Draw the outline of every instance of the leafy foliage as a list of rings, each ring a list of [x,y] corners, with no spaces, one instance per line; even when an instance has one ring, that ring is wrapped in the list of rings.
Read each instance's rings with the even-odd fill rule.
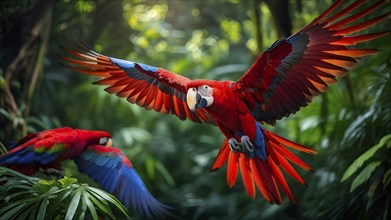
[[[391,147],[391,134],[385,136],[381,139],[379,143],[372,147],[354,161],[345,172],[343,176],[341,181],[344,181],[350,177],[362,167],[365,162],[366,162],[373,157],[376,152],[383,148],[387,147],[387,148]],[[376,162],[372,162],[370,167],[375,167],[379,165],[377,160]],[[373,168],[366,168],[370,166],[369,165],[363,169],[366,170],[372,170],[373,172]],[[356,188],[358,186],[354,187],[352,185],[352,189]],[[358,174],[360,176],[364,172],[360,172],[362,173]]]
[[[113,196],[97,188],[88,186],[87,184],[79,184],[76,178],[64,177],[58,180],[45,180],[33,177],[29,177],[4,167],[0,167],[0,181],[3,185],[0,185],[0,201],[1,205],[0,212],[0,220],[25,219],[37,219],[41,220],[46,219],[83,219],[87,216],[95,220],[99,219],[99,217],[106,217],[110,219],[116,219],[116,215],[112,211],[114,207],[117,213],[129,218],[128,213],[124,206]]]

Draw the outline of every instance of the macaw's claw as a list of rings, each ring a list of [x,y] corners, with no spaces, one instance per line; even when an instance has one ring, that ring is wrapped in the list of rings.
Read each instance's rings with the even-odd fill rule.
[[[254,148],[252,143],[251,142],[249,137],[245,135],[241,137],[241,142],[239,142],[235,139],[237,138],[230,138],[228,142],[230,148],[232,152],[237,153],[235,152],[252,153],[254,150]]]
[[[241,138],[242,152],[248,151],[249,152],[253,152],[254,148],[253,149],[253,145],[250,140],[248,136],[244,135],[246,136],[242,136]]]
[[[235,139],[237,138],[230,138],[228,142],[230,148],[233,153],[234,151],[234,153],[242,151],[242,148],[241,143],[240,143]]]

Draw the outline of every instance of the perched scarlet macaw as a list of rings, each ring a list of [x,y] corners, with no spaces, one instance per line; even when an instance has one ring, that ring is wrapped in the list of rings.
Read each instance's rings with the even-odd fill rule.
[[[195,122],[217,125],[226,137],[212,169],[217,171],[228,159],[227,172],[227,183],[231,187],[235,184],[239,166],[246,192],[253,198],[256,196],[255,184],[267,202],[280,204],[282,200],[278,185],[293,202],[293,196],[281,170],[282,169],[301,184],[305,183],[289,162],[293,162],[305,170],[312,171],[311,167],[290,152],[286,147],[307,153],[315,153],[315,150],[300,145],[283,138],[265,129],[261,123],[274,124],[278,120],[296,112],[310,102],[314,96],[326,91],[329,85],[336,82],[336,77],[342,76],[359,62],[357,58],[376,53],[379,50],[369,49],[354,49],[346,47],[385,36],[387,32],[351,35],[372,26],[386,18],[390,13],[359,23],[353,23],[383,5],[385,1],[381,0],[367,8],[351,15],[347,15],[366,1],[362,0],[356,1],[339,12],[334,12],[343,1],[336,0],[333,5],[308,25],[288,38],[278,41],[259,56],[247,72],[238,81],[193,80],[166,70],[136,62],[123,60],[99,54],[81,45],[70,45],[66,51],[75,58],[61,57],[68,62],[65,66],[74,70],[101,78],[95,85],[109,85],[105,90],[149,110],[153,109],[164,114],[171,113],[183,120],[188,119]]]
[[[118,148],[111,147],[112,143],[111,136],[109,133],[102,131],[82,130],[65,127],[30,134],[16,142],[6,155],[0,156],[0,165],[7,167],[28,175],[34,175],[39,168],[52,168],[59,169],[61,161],[72,159],[74,160],[79,170],[87,175],[102,185],[105,190],[115,195],[126,207],[131,208],[137,213],[149,218],[167,213],[167,206],[161,203],[152,196],[146,187],[129,160]]]

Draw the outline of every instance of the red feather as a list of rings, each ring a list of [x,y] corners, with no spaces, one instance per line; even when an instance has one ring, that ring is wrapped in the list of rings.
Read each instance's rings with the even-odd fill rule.
[[[228,158],[227,173],[227,183],[230,188],[231,188],[235,185],[237,177],[238,171],[238,164],[239,154],[241,153],[235,153],[231,151],[230,150]]]
[[[344,26],[369,14],[378,8],[383,4],[384,4],[385,0],[381,0],[365,10],[362,11],[356,14],[344,19],[337,22],[327,27],[331,30],[335,30]]]
[[[229,155],[230,151],[228,144],[228,139],[226,138],[223,143],[218,154],[214,163],[212,166],[211,171],[215,172],[216,171],[222,167],[226,161]]]
[[[303,185],[304,185],[304,181],[297,172],[291,165],[288,161],[284,156],[277,152],[273,149],[271,152],[275,155],[279,163],[283,169],[288,174],[294,179]]]
[[[246,158],[247,157],[243,154],[240,154],[239,161],[241,174],[244,186],[247,193],[251,198],[255,198],[256,194],[254,183],[253,175],[252,175],[250,167],[249,162],[250,159]]]
[[[133,167],[129,159],[117,148],[111,147],[108,140],[112,136],[108,133],[103,131],[82,130],[65,127],[43,131],[38,133],[30,134],[16,142],[16,146],[5,155],[0,155],[0,166],[4,166],[10,168],[28,175],[34,175],[38,169],[47,169],[49,168],[60,169],[60,162],[71,159],[75,162],[79,171],[87,175],[101,185],[103,189],[116,196],[128,208],[143,215],[144,219],[151,219],[153,216],[160,217],[164,214],[168,214],[167,206],[162,204],[152,196]],[[102,143],[102,138],[106,139],[107,143]],[[5,184],[12,184],[5,180]]]
[[[366,29],[382,21],[386,18],[391,14],[391,12],[367,21],[363,22],[359,24],[348,27],[347,28],[339,29],[336,34],[339,35],[343,35],[355,33]]]
[[[355,36],[346,37],[338,41],[334,42],[333,43],[333,44],[338,45],[348,45],[346,46],[354,45],[358,43],[364,42],[372,40],[379,38],[388,34],[388,32],[382,32],[378,33],[366,34]]]
[[[94,83],[98,85],[110,85],[104,91],[116,94],[120,97],[126,98],[130,103],[134,103],[148,110],[154,109],[165,114],[170,113],[176,115],[182,120],[188,119],[199,123],[203,122],[215,124],[214,120],[205,110],[201,109],[195,113],[190,111],[186,103],[186,86],[191,80],[185,77],[168,71],[161,68],[145,67],[141,64],[131,62],[107,57],[90,50],[76,41],[76,45],[70,44],[71,49],[63,49],[75,58],[65,57],[59,57],[69,64],[63,66],[73,70],[86,74],[102,78],[104,78]]]
[[[246,73],[232,87],[238,90],[242,98],[257,116],[256,120],[272,124],[277,120],[297,112],[299,108],[307,105],[314,96],[327,91],[329,85],[337,81],[328,75],[341,76],[347,73],[348,69],[352,68],[359,62],[354,58],[373,54],[378,50],[364,49],[350,49],[346,47],[362,42],[369,41],[384,36],[389,32],[362,34],[354,36],[349,35],[368,28],[386,19],[391,13],[387,13],[383,15],[345,27],[364,17],[369,15],[386,2],[381,0],[362,10],[353,12],[366,1],[362,0],[356,1],[335,13],[343,1],[339,0],[329,7],[326,11],[304,28],[292,36],[278,42],[268,49],[260,56],[256,60]],[[288,100],[295,100],[293,105]]]
[[[230,149],[227,143],[228,139],[227,138],[221,147],[218,155],[212,167],[212,171],[215,171],[221,167],[228,159],[227,172],[227,184],[232,188],[236,182],[239,167],[244,186],[247,193],[250,197],[255,198],[255,184],[262,195],[268,203],[275,203],[279,204],[283,201],[278,186],[279,185],[292,202],[295,202],[293,195],[281,170],[282,169],[295,180],[304,185],[304,181],[288,161],[289,160],[298,165],[302,168],[308,171],[313,171],[311,167],[304,162],[282,145],[302,152],[311,154],[316,153],[316,151],[293,142],[279,136],[267,130],[262,130],[265,137],[266,150],[268,154],[266,161],[263,161],[257,157],[252,158],[248,158],[242,153],[233,153]]]
[[[260,192],[267,202],[272,203],[274,203],[275,199],[272,199],[272,197],[269,192],[266,188],[264,184],[265,184],[265,180],[264,182],[263,178],[260,173],[262,172],[257,168],[254,158],[250,160],[250,165],[251,171],[253,175],[255,182]]]
[[[356,0],[358,1],[354,2],[350,5],[345,8],[345,9],[331,17],[327,19],[326,20],[325,22],[329,23],[334,21],[343,16],[349,13],[363,4],[367,0]]]
[[[257,158],[256,157],[255,162],[256,166],[258,171],[260,172],[260,176],[262,177],[263,183],[265,187],[270,195],[273,203],[280,204],[282,203],[282,199],[279,191],[278,188],[275,183],[273,178],[272,171],[268,163]]]

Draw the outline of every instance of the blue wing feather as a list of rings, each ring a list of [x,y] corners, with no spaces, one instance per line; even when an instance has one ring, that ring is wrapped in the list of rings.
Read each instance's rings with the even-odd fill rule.
[[[60,153],[44,153],[46,152],[38,153],[33,151],[33,146],[32,146],[25,148],[10,154],[5,155],[0,157],[0,165],[29,165],[33,164],[46,165],[54,161],[58,157]]]
[[[74,159],[78,167],[79,171],[83,172],[102,185],[105,190],[117,196],[117,197],[126,207],[130,208],[140,214],[149,218],[156,217],[169,213],[167,210],[169,207],[161,203],[153,197],[133,167],[129,164],[124,163],[123,157],[125,157],[118,149],[105,147],[97,145],[89,147],[85,152]]]
[[[137,63],[130,61],[120,59],[111,57],[109,59],[114,63],[121,67],[128,69],[131,69],[136,70],[135,65],[137,65],[143,69],[145,71],[152,72],[156,73],[158,69],[159,68],[151,66],[141,63]]]

